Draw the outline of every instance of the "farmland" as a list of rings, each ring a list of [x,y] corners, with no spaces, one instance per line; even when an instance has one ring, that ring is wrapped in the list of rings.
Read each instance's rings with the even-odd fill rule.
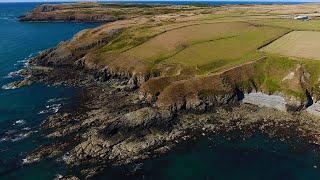
[[[235,35],[230,34],[229,36],[215,40],[211,40],[204,42],[195,43],[182,51],[178,53],[174,56],[169,58],[166,62],[181,63],[186,66],[196,66],[203,70],[207,71],[214,70],[223,66],[230,64],[234,65],[242,63],[256,59],[263,56],[257,52],[256,49],[266,43],[272,39],[281,35],[286,32],[286,29],[265,27],[257,27],[248,25],[245,31],[242,32],[240,31]]]
[[[196,97],[201,94],[213,94],[218,91],[232,91],[236,85],[243,90],[249,92],[253,89],[269,93],[283,93],[296,98],[305,98],[305,89],[309,90],[315,97],[318,91],[317,72],[314,68],[319,66],[317,61],[320,57],[318,52],[320,39],[317,31],[320,31],[318,9],[320,5],[315,4],[297,5],[255,5],[245,6],[229,5],[216,7],[204,6],[150,6],[144,7],[132,5],[121,7],[110,5],[94,5],[88,4],[82,7],[80,13],[98,8],[99,12],[110,11],[109,16],[116,11],[120,13],[130,9],[131,14],[121,19],[84,32],[79,34],[68,43],[62,45],[57,49],[58,53],[68,51],[72,54],[85,58],[85,66],[90,69],[107,69],[113,75],[119,74],[131,77],[132,81],[137,83],[141,92],[163,100],[163,104],[174,104],[176,100],[186,98],[191,94]],[[60,7],[56,10],[43,13],[50,17],[54,13],[60,14],[67,11],[75,11],[71,8]],[[301,21],[292,19],[298,14],[308,15],[311,19],[307,21]],[[27,16],[32,19],[39,15],[39,8]],[[85,49],[89,46],[94,48],[80,52],[76,49]],[[304,76],[306,80],[302,83],[299,76]],[[293,78],[287,74],[294,74]],[[183,87],[190,87],[188,91]],[[149,13],[156,9],[155,13]],[[171,99],[169,97],[179,97]]]
[[[299,58],[320,60],[320,43],[319,45],[320,39],[320,32],[306,31],[294,31],[280,38],[274,42],[267,46],[262,49],[262,51],[281,55],[286,56]]]

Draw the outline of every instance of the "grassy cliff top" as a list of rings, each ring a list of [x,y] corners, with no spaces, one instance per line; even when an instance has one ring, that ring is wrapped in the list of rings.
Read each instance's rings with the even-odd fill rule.
[[[107,16],[115,21],[96,28],[84,31],[78,34],[70,41],[60,45],[55,51],[55,55],[63,57],[71,53],[76,59],[85,58],[86,68],[105,68],[114,73],[127,74],[138,79],[141,92],[150,96],[158,98],[158,104],[162,106],[168,106],[191,99],[195,101],[201,96],[208,96],[219,93],[234,91],[235,87],[248,92],[254,90],[269,93],[280,93],[300,99],[304,99],[306,90],[318,100],[320,59],[316,52],[319,42],[312,42],[313,47],[303,49],[310,59],[295,53],[293,57],[289,52],[281,52],[291,50],[287,47],[301,47],[289,45],[294,43],[309,44],[313,36],[320,37],[320,22],[318,18],[320,5],[316,4],[282,5],[241,5],[211,6],[146,5],[81,3],[81,4],[44,5],[35,9],[25,17],[35,17],[39,15],[57,20],[63,14],[75,13],[75,18],[82,17],[103,17]],[[293,17],[299,14],[309,15],[310,20],[306,21],[294,20]],[[299,40],[295,40],[295,34],[299,34]],[[297,33],[297,31],[306,31],[306,33]],[[277,44],[284,45],[279,49]],[[311,30],[315,33],[307,33]]]

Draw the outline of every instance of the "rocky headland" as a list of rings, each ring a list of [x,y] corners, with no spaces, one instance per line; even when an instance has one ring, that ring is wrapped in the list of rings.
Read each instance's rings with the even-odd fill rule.
[[[81,31],[69,41],[61,43],[55,47],[44,51],[30,61],[27,68],[20,72],[24,80],[12,83],[11,87],[19,87],[38,82],[54,85],[66,85],[81,88],[80,103],[72,109],[63,109],[46,119],[41,125],[41,133],[52,142],[33,151],[26,158],[25,164],[34,163],[44,158],[52,158],[65,161],[72,171],[66,178],[91,178],[111,166],[119,166],[139,162],[145,159],[154,157],[172,150],[175,146],[208,134],[226,133],[239,130],[246,137],[258,132],[273,138],[288,139],[298,139],[313,144],[320,144],[320,123],[316,113],[307,112],[318,112],[316,103],[318,99],[314,74],[304,64],[290,64],[290,70],[281,73],[281,86],[288,87],[293,91],[270,89],[266,81],[260,81],[274,57],[256,56],[249,61],[226,66],[204,73],[200,66],[187,66],[177,63],[164,62],[163,56],[152,61],[147,61],[158,51],[163,52],[161,48],[150,50],[146,48],[154,45],[153,40],[164,42],[165,50],[169,51],[173,43],[180,51],[192,46],[186,42],[175,44],[174,40],[161,37],[169,32],[199,25],[204,22],[208,25],[218,23],[216,27],[228,25],[230,18],[226,22],[207,20],[207,14],[222,14],[221,7],[233,13],[237,7],[177,6],[144,6],[138,7],[131,5],[105,5],[104,4],[80,4],[42,5],[20,19],[24,21],[104,21],[111,22],[92,29]],[[240,28],[261,28],[257,24],[238,22],[234,26]],[[124,17],[115,12],[118,16],[102,12],[104,8],[123,12]],[[221,38],[221,33],[215,40],[206,40],[206,43],[230,38],[229,36]],[[277,35],[262,43],[268,43],[280,35]],[[95,13],[84,13],[83,9],[91,10]],[[137,14],[138,8],[143,8],[143,13]],[[281,29],[281,33],[288,33],[289,29]],[[284,65],[272,65],[273,70]],[[73,16],[68,15],[73,11],[78,12]]]
[[[136,17],[155,15],[173,13],[180,11],[189,11],[197,9],[201,9],[200,8],[189,6],[185,6],[159,5],[137,4],[123,4],[101,3],[96,3],[85,2],[74,4],[75,3],[55,4],[44,4],[37,7],[33,10],[25,15],[20,17],[20,21],[25,22],[36,22],[34,21],[43,22],[57,22],[61,21],[68,22],[111,22],[119,20],[130,19]]]

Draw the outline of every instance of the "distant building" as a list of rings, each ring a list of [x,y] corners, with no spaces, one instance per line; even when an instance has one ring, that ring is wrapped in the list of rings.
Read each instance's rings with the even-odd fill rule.
[[[297,20],[307,20],[310,18],[308,16],[302,15],[298,15],[300,16],[295,16],[294,19]]]

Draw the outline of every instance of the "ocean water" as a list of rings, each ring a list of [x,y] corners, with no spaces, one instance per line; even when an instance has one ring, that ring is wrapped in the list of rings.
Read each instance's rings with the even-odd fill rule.
[[[107,169],[97,179],[206,179],[224,180],[229,179],[282,179],[299,180],[320,179],[320,160],[317,147],[297,142],[285,142],[273,139],[258,134],[246,140],[238,139],[230,140],[220,135],[201,138],[197,141],[188,143],[163,156],[125,167]],[[52,179],[58,174],[63,174],[67,171],[62,163],[51,160],[47,160],[27,166],[21,164],[26,154],[36,147],[46,142],[40,136],[38,129],[40,123],[48,116],[64,106],[72,106],[77,89],[62,87],[48,87],[42,84],[36,84],[31,86],[12,90],[0,89],[0,179]],[[54,46],[61,41],[69,39],[77,32],[83,29],[97,26],[97,24],[85,23],[19,23],[16,18],[34,7],[38,3],[13,3],[8,4],[0,3],[0,87],[17,79],[12,72],[22,69],[29,58],[35,56],[40,51]]]
[[[52,47],[63,40],[67,40],[79,31],[83,29],[97,26],[97,24],[83,23],[20,23],[16,18],[37,5],[36,3],[13,3],[8,4],[0,3],[0,179],[49,179],[59,172],[61,166],[57,166],[55,162],[47,162],[30,166],[21,166],[22,160],[28,152],[42,143],[37,130],[40,123],[44,120],[46,116],[55,112],[62,106],[66,106],[71,103],[76,90],[71,88],[61,87],[48,87],[41,84],[37,84],[19,89],[10,90],[6,90],[1,87],[17,79],[11,72],[17,71],[23,67],[29,58],[37,55],[39,51]]]
[[[129,172],[124,178],[120,176],[121,179],[149,179],[158,180],[162,179],[183,180],[187,179],[224,180],[314,180],[320,178],[320,169],[319,152],[315,151],[316,148],[306,144],[295,142],[283,142],[279,140],[267,138],[259,133],[245,140],[241,138],[231,140],[220,135],[207,137],[203,138],[198,141],[179,147],[174,151],[164,156],[135,165],[131,166],[131,175]],[[111,177],[107,175],[103,177]]]

